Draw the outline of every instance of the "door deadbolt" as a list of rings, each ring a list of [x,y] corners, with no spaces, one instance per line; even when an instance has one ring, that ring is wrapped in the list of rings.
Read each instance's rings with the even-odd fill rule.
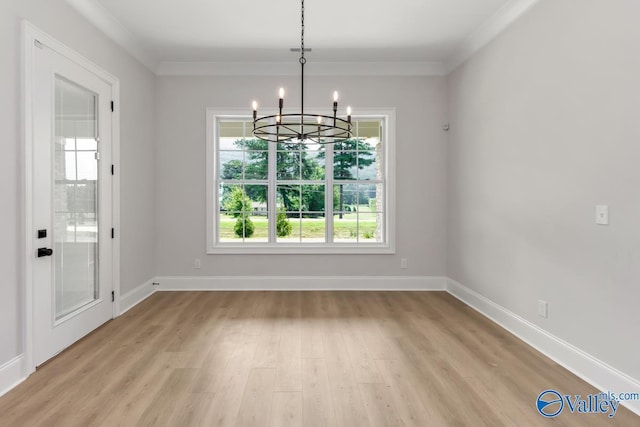
[[[40,257],[51,256],[53,253],[53,249],[47,248],[38,248],[37,256]]]

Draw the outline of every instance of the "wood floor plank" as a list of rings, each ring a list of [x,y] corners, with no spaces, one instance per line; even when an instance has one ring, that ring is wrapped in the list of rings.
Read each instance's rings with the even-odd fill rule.
[[[68,398],[63,400],[54,406],[50,406],[49,411],[34,418],[23,417],[20,425],[28,426],[31,425],[39,425],[41,419],[50,420],[55,420],[56,425],[72,427],[76,426],[80,427],[87,426],[99,425],[100,421],[106,410],[112,410],[116,403],[115,399],[111,399],[107,396],[94,393],[90,395],[85,395],[73,393]]]
[[[171,354],[164,352],[162,353],[152,354],[148,364],[143,368],[143,372],[137,376],[135,381],[128,386],[119,391],[109,394],[112,398],[118,400],[112,411],[105,413],[103,419],[98,425],[106,426],[121,425],[138,421],[152,402],[154,397],[160,392],[167,379],[172,373],[174,369],[171,365]]]
[[[197,379],[194,383],[191,392],[196,393],[214,393],[219,385],[225,381],[225,376],[235,363],[248,358],[252,361],[255,354],[255,348],[251,343],[254,338],[248,341],[243,341],[243,335],[239,335],[223,327],[219,332],[215,339],[215,345],[212,346],[200,369],[200,373]]]
[[[403,422],[395,407],[394,400],[387,384],[372,383],[364,383],[359,385],[365,403],[365,407],[372,427],[393,427],[403,425]]]
[[[385,384],[389,387],[395,408],[404,425],[418,427],[428,425],[446,425],[447,421],[445,417],[433,407],[425,407],[414,387],[413,379],[407,375],[407,370],[402,368],[402,364],[392,360],[377,360],[376,364]]]
[[[347,426],[390,425],[425,426],[536,426],[546,423],[565,426],[638,426],[640,417],[621,407],[613,420],[599,414],[585,415],[565,413],[553,420],[544,420],[535,409],[535,400],[541,391],[550,388],[566,393],[585,395],[597,393],[596,389],[450,295],[442,292],[159,292],[81,340],[39,368],[32,376],[0,399],[0,427],[9,426],[239,426]]]
[[[325,359],[313,359],[303,359],[303,426],[314,427],[336,426],[334,407],[333,407]]]
[[[273,394],[271,415],[269,427],[300,427],[303,425],[302,416],[302,391],[297,392],[276,392]]]
[[[177,410],[177,404],[184,402],[185,396],[191,388],[198,374],[198,369],[180,369],[172,369],[170,374],[155,395],[140,418],[138,424],[144,426],[166,425],[172,416]]]
[[[319,322],[310,319],[310,320],[303,321],[302,325],[301,340],[301,352],[302,358],[323,358],[325,355],[323,344],[323,334]]]
[[[361,330],[367,328],[368,323],[362,321],[358,323],[351,321],[345,325],[342,331],[343,339],[345,347],[349,355],[353,367],[357,382],[362,383],[382,383],[382,377],[378,371],[372,354],[362,336]]]
[[[248,335],[234,336],[239,349],[235,354],[233,359],[229,360],[223,371],[219,375],[213,387],[215,393],[209,407],[203,422],[205,425],[216,426],[231,426],[235,425],[246,387],[251,370],[252,361],[257,347],[256,338]]]
[[[265,426],[269,423],[272,400],[275,382],[275,369],[265,368],[255,368],[252,369],[247,382],[243,397],[242,403],[237,417],[236,426],[241,427]]]
[[[178,399],[174,407],[173,413],[167,423],[170,426],[205,426],[204,418],[211,401],[213,400],[213,393],[183,393]]]
[[[277,364],[280,345],[280,335],[275,335],[263,333],[263,334],[257,336],[257,348],[253,359],[252,366],[254,368],[276,368]]]
[[[324,357],[324,350],[322,342],[322,338],[325,322],[322,321],[322,313],[320,296],[318,292],[309,292],[305,294],[301,304],[302,308],[301,333],[301,349],[303,358],[320,358]]]
[[[286,357],[282,356],[278,360],[276,371],[276,380],[275,391],[302,391],[302,358],[298,357]]]
[[[302,342],[300,321],[296,313],[285,320],[285,324],[282,329],[277,359],[275,391],[302,391]]]
[[[343,338],[341,334],[333,332],[325,335],[324,346],[327,352],[326,364],[331,396],[336,418],[336,424],[339,426],[365,426],[369,424],[365,408],[348,352],[346,350]]]

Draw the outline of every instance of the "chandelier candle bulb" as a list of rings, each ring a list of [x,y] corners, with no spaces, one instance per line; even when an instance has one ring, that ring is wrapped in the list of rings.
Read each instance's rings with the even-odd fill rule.
[[[280,88],[279,93],[279,109],[280,115],[282,114],[283,104],[284,93],[284,89],[282,88]]]
[[[351,116],[352,110],[350,106],[348,106],[347,109],[347,122],[350,123],[351,123]]]
[[[257,101],[253,101],[252,104],[253,113],[253,117],[254,123],[257,117]],[[255,127],[255,122],[254,124],[254,129]]]

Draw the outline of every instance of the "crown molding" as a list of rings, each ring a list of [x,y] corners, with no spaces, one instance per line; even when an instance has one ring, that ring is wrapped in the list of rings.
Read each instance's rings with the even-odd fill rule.
[[[305,71],[310,75],[323,76],[349,75],[362,76],[440,76],[447,75],[470,58],[507,28],[540,0],[510,0],[479,27],[465,38],[456,48],[445,62],[416,61],[342,62],[319,62],[307,64]],[[151,71],[159,76],[216,76],[297,75],[300,70],[289,62],[160,62],[159,58],[119,21],[97,0],[65,0],[77,11]]]
[[[104,33],[152,72],[155,73],[157,65],[159,61],[140,41],[97,0],[66,0],[71,6],[91,23]]]
[[[298,75],[300,71],[299,64],[295,62],[161,62],[156,69],[156,74],[160,76],[278,76]],[[346,76],[350,75],[361,76],[441,76],[446,75],[444,64],[439,62],[417,62],[309,62],[305,67],[305,74],[317,76]]]
[[[445,68],[446,74],[450,73],[469,59],[482,48],[494,39],[512,24],[540,0],[511,0],[502,7],[475,30],[460,43],[445,63]]]

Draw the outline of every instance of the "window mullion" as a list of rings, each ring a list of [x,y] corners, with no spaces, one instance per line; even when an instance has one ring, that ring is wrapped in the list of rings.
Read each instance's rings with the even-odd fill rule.
[[[333,144],[326,144],[325,146],[325,241],[328,243],[333,243],[334,229],[333,216],[333,208],[334,204],[333,199]]]
[[[277,144],[271,143],[268,147],[268,198],[267,202],[268,212],[268,240],[270,244],[276,243],[276,230],[277,208],[276,202],[277,202],[276,174],[277,166]]]
[[[207,144],[212,144],[212,150],[213,158],[207,157],[207,167],[213,169],[210,177],[213,181],[214,188],[207,191],[214,194],[212,202],[213,216],[207,211],[208,221],[214,220],[212,230],[209,230],[213,236],[208,236],[207,239],[212,238],[213,246],[217,246],[220,242],[220,226],[221,228],[220,215],[221,208],[220,205],[220,195],[221,191],[220,187],[222,180],[220,170],[219,150],[220,142],[220,137],[217,131],[212,138],[208,135],[207,138],[208,139]],[[215,123],[214,128],[218,130],[220,119],[214,116],[213,122]],[[212,249],[208,241],[207,248]]]

